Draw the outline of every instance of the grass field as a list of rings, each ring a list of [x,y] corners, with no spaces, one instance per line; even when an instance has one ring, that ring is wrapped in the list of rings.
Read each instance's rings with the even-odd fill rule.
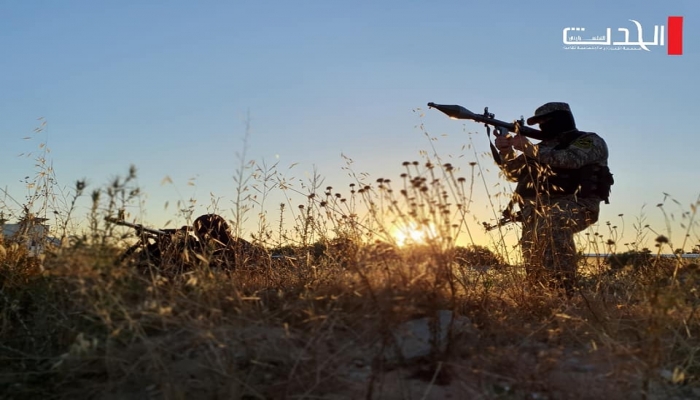
[[[451,175],[452,167],[406,163],[406,172],[396,183],[380,178],[371,185],[351,186],[349,195],[340,195],[332,188],[315,188],[305,196],[289,226],[261,220],[257,231],[245,236],[266,249],[267,254],[236,260],[234,269],[217,268],[208,255],[165,251],[159,263],[117,261],[128,243],[133,243],[133,231],[104,221],[138,200],[138,188],[132,186],[136,170],[91,193],[92,208],[86,216],[75,215],[75,200],[84,195],[85,181],[78,181],[73,191],[56,207],[50,168],[38,175],[35,194],[24,207],[38,214],[52,207],[62,210],[54,231],[63,243],[34,258],[16,238],[5,237],[0,248],[0,395],[5,399],[580,399],[700,399],[699,268],[689,260],[635,251],[620,255],[615,263],[588,263],[575,296],[570,299],[551,289],[526,285],[522,266],[494,248],[477,246],[455,247],[455,236],[463,227],[470,182]],[[388,233],[385,216],[433,228],[419,240],[399,247],[395,240],[378,241],[376,233]],[[239,213],[230,218],[235,233],[240,231],[243,212],[252,198],[239,197]],[[237,186],[250,185],[241,169]],[[270,178],[259,171],[252,180]],[[666,243],[658,237],[659,254]],[[365,204],[365,214],[353,213]]]

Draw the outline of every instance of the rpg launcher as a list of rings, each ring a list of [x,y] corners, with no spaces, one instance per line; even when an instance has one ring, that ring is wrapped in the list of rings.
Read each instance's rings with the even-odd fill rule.
[[[476,114],[461,106],[457,105],[446,105],[429,102],[427,107],[435,108],[447,115],[453,119],[467,119],[482,123],[496,127],[496,136],[505,135],[509,132],[517,133],[536,140],[543,140],[545,135],[539,130],[525,126],[525,122],[523,118],[518,121],[511,123],[495,119],[495,114],[488,112],[488,107],[485,108],[483,114]]]
[[[494,126],[496,129],[494,134],[497,136],[506,135],[510,132],[516,133],[537,140],[543,140],[546,136],[539,130],[525,126],[524,118],[511,123],[495,119],[495,114],[489,112],[487,107],[485,107],[483,114],[477,114],[459,105],[446,105],[429,102],[428,107],[435,108],[447,115],[453,119],[467,119],[486,124],[487,131],[490,135],[490,130],[489,126]],[[502,217],[494,224],[482,223],[487,232],[512,223],[523,222],[522,212],[511,212],[512,202],[502,213]],[[502,162],[498,151],[492,143],[490,143],[492,154],[496,163],[500,165]]]

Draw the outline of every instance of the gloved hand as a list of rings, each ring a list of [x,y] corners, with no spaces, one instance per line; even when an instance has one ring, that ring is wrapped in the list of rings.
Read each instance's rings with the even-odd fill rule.
[[[522,135],[517,135],[511,138],[510,139],[510,143],[516,150],[525,151],[526,148],[532,146],[532,144],[528,139],[528,138]]]
[[[497,149],[501,152],[507,152],[511,150],[513,146],[512,141],[510,137],[502,136],[497,136],[495,139],[495,143],[494,143]]]

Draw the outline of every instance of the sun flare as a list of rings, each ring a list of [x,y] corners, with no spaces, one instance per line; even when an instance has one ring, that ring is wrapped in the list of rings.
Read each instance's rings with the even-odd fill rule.
[[[425,244],[430,239],[438,237],[437,230],[433,224],[424,225],[420,225],[415,222],[412,222],[407,224],[402,224],[395,227],[392,234],[398,246],[402,247],[413,244]]]

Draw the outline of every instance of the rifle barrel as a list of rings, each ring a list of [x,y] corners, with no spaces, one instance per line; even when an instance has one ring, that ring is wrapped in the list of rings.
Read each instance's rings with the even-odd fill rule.
[[[435,108],[454,119],[467,119],[486,124],[507,129],[511,132],[516,133],[516,128],[515,123],[510,123],[496,119],[492,116],[474,113],[459,105],[447,105],[430,102],[427,107]],[[539,130],[525,126],[521,123],[517,130],[523,135],[538,140],[543,140],[545,135]]]
[[[145,232],[160,236],[167,235],[167,232],[161,230],[145,227],[143,225],[131,223],[124,220],[111,217],[105,217],[105,220],[114,224],[129,227],[142,232]]]

